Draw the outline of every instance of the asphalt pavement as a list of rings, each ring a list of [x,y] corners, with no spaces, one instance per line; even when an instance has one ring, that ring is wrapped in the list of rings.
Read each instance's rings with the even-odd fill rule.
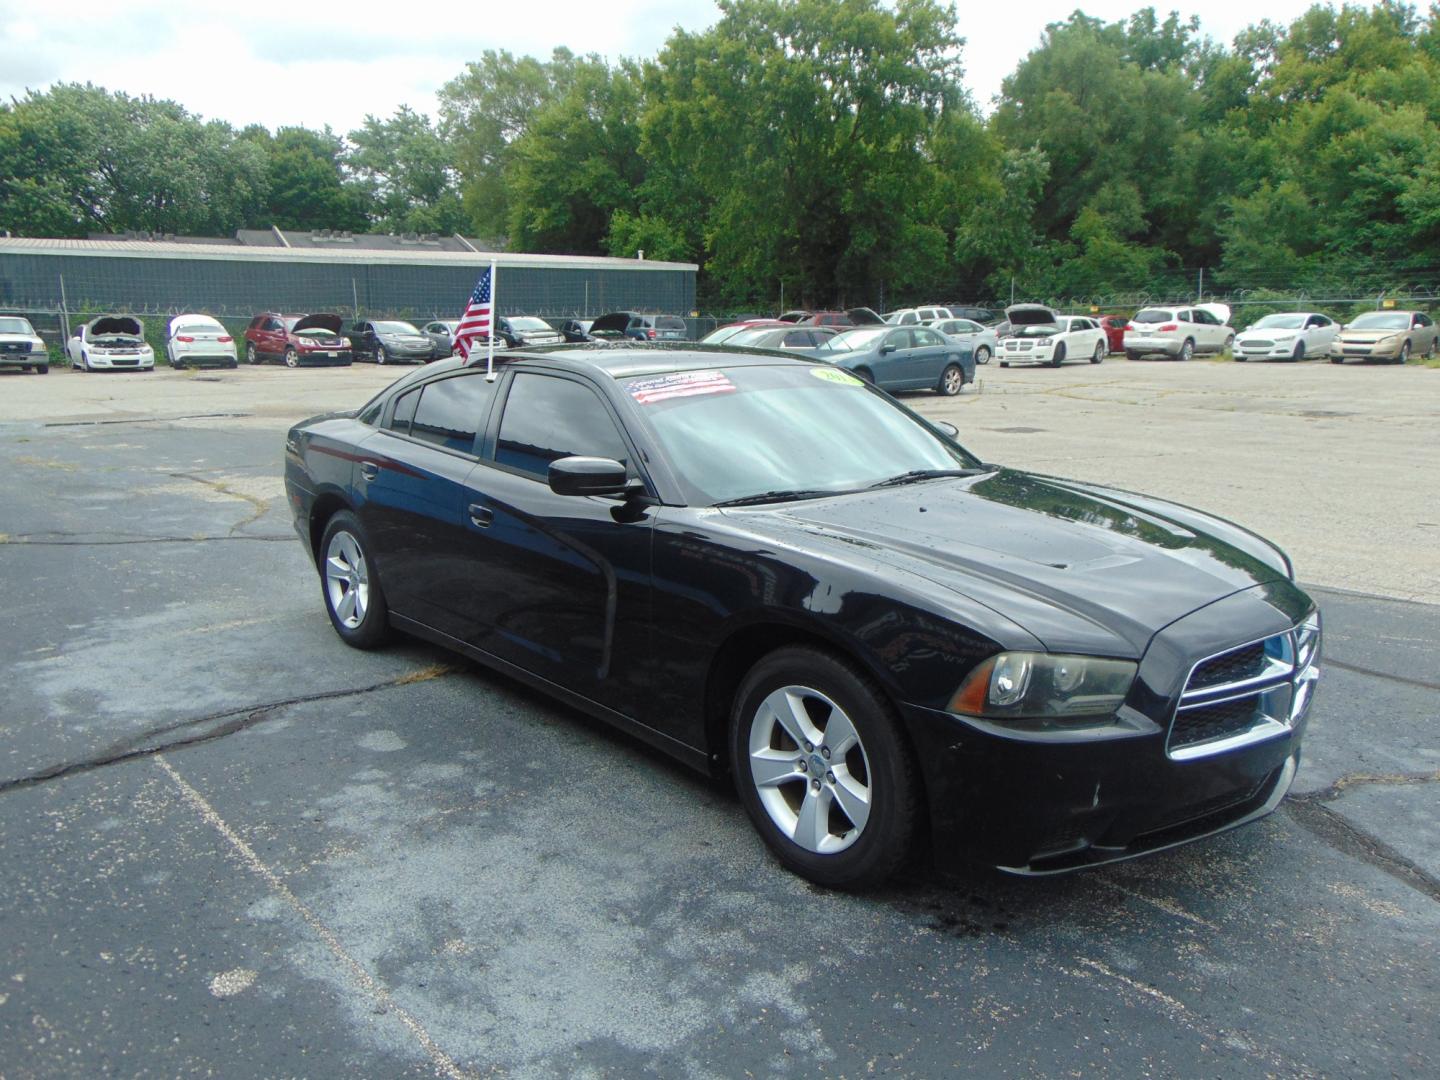
[[[191,1076],[259,1077],[1340,1076],[1423,1075],[1440,1071],[1440,740],[1440,607],[1317,588],[1326,624],[1326,667],[1295,793],[1265,822],[1174,852],[1059,879],[1022,880],[982,870],[942,880],[921,872],[884,890],[855,896],[819,890],[782,871],[769,857],[729,788],[689,772],[609,728],[435,648],[411,641],[368,655],[345,648],[328,627],[314,573],[285,516],[277,430],[190,421],[61,424],[34,419],[0,424],[0,596],[8,627],[0,677],[0,1077]]]

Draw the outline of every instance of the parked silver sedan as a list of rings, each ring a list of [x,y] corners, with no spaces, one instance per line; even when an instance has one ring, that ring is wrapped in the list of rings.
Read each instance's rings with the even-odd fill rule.
[[[971,346],[975,365],[986,364],[998,349],[998,336],[995,329],[966,318],[934,319],[925,324],[954,340]]]

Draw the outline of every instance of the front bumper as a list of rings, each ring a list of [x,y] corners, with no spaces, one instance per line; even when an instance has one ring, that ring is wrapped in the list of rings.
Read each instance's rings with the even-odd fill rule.
[[[1288,360],[1294,356],[1296,348],[1296,340],[1274,342],[1250,343],[1237,339],[1232,350],[1236,359],[1251,360]]]
[[[88,359],[89,364],[93,369],[104,370],[148,370],[154,367],[154,354],[100,355],[90,353]]]
[[[338,349],[336,350],[299,350],[296,355],[298,366],[349,366],[352,362],[352,352],[348,349]]]
[[[48,365],[50,361],[48,352],[19,353],[9,352],[2,352],[0,356],[0,368],[7,367],[33,367],[39,365]]]
[[[1305,618],[1309,600],[1286,582],[1242,591],[1172,623],[1153,639],[1126,707],[1133,729],[1039,734],[1022,732],[915,705],[902,705],[902,714],[924,772],[937,863],[979,862],[1021,875],[1052,874],[1137,857],[1235,828],[1272,812],[1287,792],[1297,770],[1314,682],[1301,698],[1282,688],[1279,695],[1295,707],[1284,723],[1258,723],[1248,731],[1211,736],[1208,743],[1180,743],[1181,718],[1198,715],[1180,709],[1182,694],[1199,659],[1229,654],[1241,642],[1286,633]],[[1197,690],[1183,700],[1222,692]]]
[[[1366,359],[1370,358],[1385,359],[1394,359],[1398,357],[1403,346],[1404,339],[1395,342],[1383,344],[1337,341],[1332,344],[1329,355],[1333,357]]]

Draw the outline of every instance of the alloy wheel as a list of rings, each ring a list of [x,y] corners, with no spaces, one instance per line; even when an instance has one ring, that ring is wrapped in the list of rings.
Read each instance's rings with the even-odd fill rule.
[[[358,628],[364,620],[369,604],[369,578],[367,565],[359,545],[354,536],[344,531],[338,531],[333,535],[327,548],[324,571],[327,596],[337,619],[344,627],[352,630]]]

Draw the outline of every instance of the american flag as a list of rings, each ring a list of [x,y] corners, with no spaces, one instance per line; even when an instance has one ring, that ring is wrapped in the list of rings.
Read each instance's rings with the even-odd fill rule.
[[[488,340],[492,329],[493,313],[492,294],[494,268],[492,264],[480,277],[470,297],[469,302],[457,326],[454,338],[454,347],[462,357],[468,360],[472,345],[477,338]]]

